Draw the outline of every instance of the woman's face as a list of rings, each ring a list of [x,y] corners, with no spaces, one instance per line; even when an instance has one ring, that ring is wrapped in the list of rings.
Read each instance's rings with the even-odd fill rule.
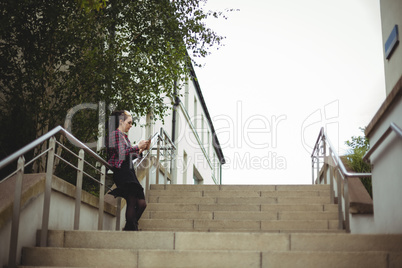
[[[127,119],[123,121],[121,127],[122,125],[123,132],[128,132],[132,126],[132,118],[133,117],[129,116],[126,118]]]

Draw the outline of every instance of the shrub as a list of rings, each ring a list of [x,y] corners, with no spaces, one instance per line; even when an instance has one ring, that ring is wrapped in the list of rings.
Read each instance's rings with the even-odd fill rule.
[[[350,141],[346,141],[345,144],[349,146],[349,149],[346,158],[347,165],[355,172],[362,173],[371,173],[371,168],[370,164],[364,161],[363,158],[366,153],[370,147],[368,138],[364,136],[352,136]],[[360,178],[363,184],[372,198],[372,184],[371,177],[366,177],[364,178]],[[365,128],[359,128],[364,133]]]

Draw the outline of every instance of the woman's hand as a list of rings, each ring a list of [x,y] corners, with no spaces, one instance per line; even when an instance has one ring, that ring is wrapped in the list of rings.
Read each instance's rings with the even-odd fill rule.
[[[150,140],[141,140],[138,144],[139,149],[139,153],[142,153],[142,151],[150,149],[149,148],[150,144]]]

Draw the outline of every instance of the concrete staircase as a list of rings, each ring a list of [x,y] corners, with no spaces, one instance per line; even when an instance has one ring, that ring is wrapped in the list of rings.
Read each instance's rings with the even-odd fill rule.
[[[21,268],[44,267],[377,267],[402,267],[402,235],[352,235],[338,229],[337,205],[329,203],[329,186],[317,185],[312,186],[264,185],[237,186],[233,185],[152,185],[149,194],[149,204],[140,222],[141,232],[88,231],[50,231],[47,248],[33,247],[23,249]]]

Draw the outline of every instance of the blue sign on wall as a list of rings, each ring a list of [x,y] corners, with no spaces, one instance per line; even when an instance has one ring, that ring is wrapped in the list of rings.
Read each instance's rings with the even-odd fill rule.
[[[391,56],[393,52],[399,43],[398,32],[398,25],[395,25],[385,44],[385,55],[386,59],[389,59]]]

